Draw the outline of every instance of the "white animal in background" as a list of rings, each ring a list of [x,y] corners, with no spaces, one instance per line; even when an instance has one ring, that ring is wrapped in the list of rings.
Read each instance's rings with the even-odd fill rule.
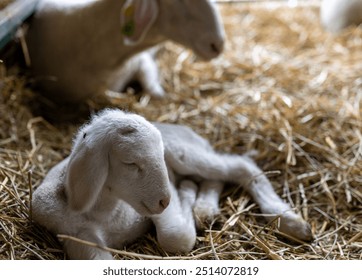
[[[336,33],[351,25],[358,25],[362,23],[362,0],[323,0],[321,6],[320,14],[321,16],[321,21],[324,27],[329,31]]]
[[[209,0],[184,0],[180,1],[168,0],[82,0],[75,1],[65,0],[41,0],[36,12],[31,22],[27,37],[32,71],[39,86],[47,96],[58,101],[67,102],[78,102],[109,89],[117,91],[134,76],[140,79],[141,84],[147,92],[154,96],[162,96],[164,92],[158,78],[157,66],[151,54],[144,51],[167,40],[171,40],[191,49],[200,57],[207,60],[217,57],[223,49],[225,35],[220,16],[213,2]]]
[[[150,123],[140,116],[115,109],[104,111],[93,117],[91,121],[80,129],[76,136],[71,155],[51,169],[40,186],[34,191],[32,203],[34,220],[56,234],[65,234],[106,246],[118,248],[145,234],[153,222],[156,228],[157,238],[164,250],[171,252],[190,252],[196,242],[195,218],[207,219],[218,213],[219,196],[225,182],[241,184],[259,205],[268,220],[280,215],[280,230],[290,235],[303,240],[310,240],[312,236],[309,225],[284,202],[274,191],[272,186],[264,174],[249,157],[216,153],[207,141],[187,127],[172,124]],[[112,259],[109,252],[66,239],[64,246],[66,252],[71,259]],[[195,182],[200,183],[199,191]]]

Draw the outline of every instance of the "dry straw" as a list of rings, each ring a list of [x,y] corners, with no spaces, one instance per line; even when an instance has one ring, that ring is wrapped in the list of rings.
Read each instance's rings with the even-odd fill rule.
[[[15,0],[0,0],[0,10],[7,6],[8,5]]]
[[[222,211],[212,224],[206,224],[204,230],[198,233],[198,240],[193,252],[188,255],[170,256],[157,245],[154,232],[114,253],[116,258],[131,259],[168,257],[186,259],[362,259],[362,161],[361,105],[362,93],[362,28],[350,28],[338,36],[326,33],[320,28],[317,1],[303,1],[303,5],[291,7],[285,4],[221,4],[228,38],[224,55],[209,63],[200,62],[188,51],[168,42],[160,52],[159,58],[163,84],[168,94],[164,100],[154,100],[146,96],[133,95],[131,91],[125,94],[110,93],[105,97],[90,100],[82,107],[89,111],[96,111],[105,107],[118,107],[140,113],[150,120],[187,124],[209,140],[219,151],[241,153],[254,149],[258,151],[257,162],[265,170],[278,193],[309,221],[316,239],[311,244],[289,240],[276,230],[277,220],[266,225],[258,207],[242,189],[231,186],[223,193],[221,204]],[[58,122],[53,119],[70,119],[74,116],[59,108],[56,114],[52,104],[45,103],[27,87],[28,80],[18,74],[17,70],[0,66],[0,259],[65,259],[58,238],[31,222],[31,209],[29,201],[32,192],[41,182],[49,168],[69,154],[72,135],[83,120]]]

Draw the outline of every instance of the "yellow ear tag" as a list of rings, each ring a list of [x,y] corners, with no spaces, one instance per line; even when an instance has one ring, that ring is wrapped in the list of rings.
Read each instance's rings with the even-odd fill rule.
[[[134,7],[133,5],[129,5],[124,11],[124,24],[122,27],[122,34],[126,36],[127,37],[131,37],[134,35],[135,31],[135,23],[133,18],[134,16]]]

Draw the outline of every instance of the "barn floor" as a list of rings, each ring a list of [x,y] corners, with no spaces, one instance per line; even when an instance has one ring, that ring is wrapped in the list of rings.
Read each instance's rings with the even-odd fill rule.
[[[362,28],[351,28],[337,36],[324,32],[319,23],[318,1],[299,1],[304,4],[294,7],[266,4],[220,4],[223,13],[228,39],[224,55],[209,63],[200,62],[191,53],[168,42],[159,54],[163,85],[168,94],[164,100],[155,100],[145,96],[134,95],[131,91],[125,94],[114,93],[90,100],[77,111],[92,112],[107,107],[118,107],[139,113],[150,120],[186,124],[208,139],[218,151],[240,153],[253,149],[258,150],[257,163],[267,173],[277,192],[297,210],[311,225],[315,240],[310,243],[290,241],[277,231],[275,224],[266,225],[257,206],[241,188],[225,190],[221,202],[222,212],[211,225],[205,225],[205,230],[199,232],[196,246],[189,255],[175,256],[180,259],[289,259],[293,260],[334,259],[362,259],[362,124],[361,120],[362,78]],[[50,167],[69,154],[73,134],[86,117],[72,114],[67,110],[42,101],[27,85],[31,82],[18,73],[18,68],[7,68],[0,63],[0,259],[65,259],[60,243],[54,236],[31,222],[31,207],[29,200],[32,191],[40,184]],[[124,248],[129,254],[118,253],[115,258],[128,259],[142,258],[139,254],[170,257],[158,245],[152,232],[139,241]]]

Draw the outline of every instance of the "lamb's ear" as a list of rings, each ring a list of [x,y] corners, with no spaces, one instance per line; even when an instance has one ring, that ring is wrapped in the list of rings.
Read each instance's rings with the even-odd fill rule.
[[[104,151],[101,147],[95,147],[91,148],[80,142],[73,151],[69,161],[65,180],[68,199],[68,203],[72,209],[81,212],[86,212],[93,206],[105,183],[108,175],[108,151]]]
[[[152,25],[155,21],[158,15],[158,4],[156,0],[127,0],[123,6],[121,13],[121,25],[123,37],[123,41],[125,45],[135,45],[141,42]]]

